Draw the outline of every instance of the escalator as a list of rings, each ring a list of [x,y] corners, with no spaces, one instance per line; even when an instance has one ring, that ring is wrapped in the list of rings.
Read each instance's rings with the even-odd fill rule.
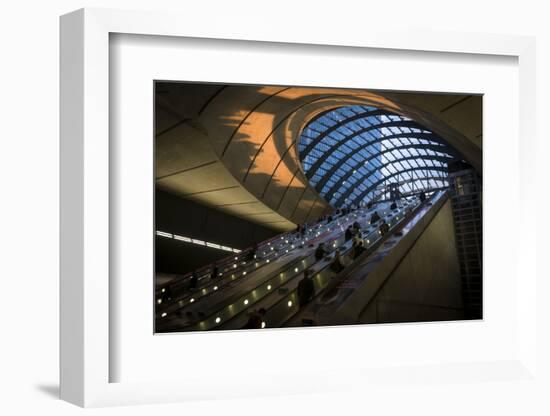
[[[337,287],[344,283],[345,279],[363,260],[372,256],[387,239],[392,237],[392,233],[398,233],[401,228],[411,220],[424,205],[419,200],[415,199],[404,203],[402,207],[392,211],[386,212],[382,219],[389,225],[389,232],[385,235],[381,235],[378,225],[364,227],[366,234],[364,238],[366,251],[354,259],[351,245],[346,246],[343,254],[346,259],[346,268],[338,274],[329,267],[329,262],[320,265],[315,270],[313,279],[316,297],[309,304],[300,308],[297,290],[298,282],[294,282],[288,294],[274,302],[268,309],[265,317],[266,327],[300,326],[321,325],[316,315],[312,312],[326,293],[330,293]]]
[[[387,204],[380,204],[370,209],[360,209],[336,218],[330,223],[323,222],[309,228],[307,234],[288,233],[259,245],[254,258],[245,254],[228,262],[221,277],[213,279],[203,278],[202,285],[193,290],[183,291],[178,299],[163,309],[157,309],[157,332],[171,332],[240,329],[246,327],[251,312],[262,310],[262,327],[269,328],[321,325],[334,325],[363,323],[367,308],[376,298],[377,292],[385,283],[390,273],[379,273],[385,268],[388,261],[398,264],[448,199],[446,192],[438,191],[425,201],[415,197],[400,202],[398,207],[391,210]],[[314,289],[314,297],[301,307],[297,288],[307,268],[311,273]],[[362,231],[365,251],[358,255],[354,251],[351,240],[345,241],[345,228],[354,223],[358,223]],[[338,273],[330,267],[336,248],[340,251],[345,268]],[[381,233],[379,226],[381,222],[369,223],[374,210],[381,214],[381,219],[388,224],[389,232]],[[320,259],[315,258],[315,249],[322,241],[332,252]]]
[[[254,259],[247,259],[245,254],[228,262],[228,266],[224,269],[225,274],[219,278],[209,279],[207,274],[201,279],[202,285],[193,290],[183,290],[181,294],[169,304],[157,309],[156,324],[156,332],[174,332],[192,330],[222,329],[228,327],[228,321],[232,322],[228,329],[237,328],[247,311],[272,292],[280,292],[282,287],[303,273],[304,269],[313,266],[317,261],[313,254],[316,246],[322,242],[329,244],[332,249],[338,248],[344,244],[343,234],[346,227],[359,219],[367,217],[371,211],[359,210],[336,218],[328,224],[322,223],[309,227],[304,235],[297,233],[288,233],[260,244]],[[379,205],[377,209],[387,209],[387,205]]]
[[[316,325],[334,325],[368,323],[380,323],[463,319],[463,308],[460,293],[460,279],[457,266],[455,272],[439,269],[438,263],[453,265],[457,263],[448,260],[456,257],[456,247],[449,243],[448,256],[439,255],[437,246],[432,249],[432,256],[419,256],[418,252],[412,252],[422,241],[443,246],[441,242],[434,238],[434,233],[441,233],[441,228],[436,228],[432,224],[437,219],[439,227],[445,220],[453,224],[449,200],[446,192],[440,191],[433,194],[431,198],[425,202],[417,205],[403,221],[395,226],[385,239],[381,240],[376,248],[366,253],[337,276],[322,290],[316,291],[316,297],[304,307],[285,314],[275,315],[275,320],[269,322],[272,326],[285,327]],[[440,240],[447,240],[453,235],[452,228]],[[386,292],[382,300],[381,295],[388,286],[393,290],[389,296]],[[425,264],[430,262],[436,264],[435,273]],[[437,296],[429,294],[437,291]],[[447,211],[440,213],[445,206]]]

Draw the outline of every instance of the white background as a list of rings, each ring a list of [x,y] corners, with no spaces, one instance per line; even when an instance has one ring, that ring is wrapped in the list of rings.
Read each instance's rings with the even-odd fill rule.
[[[352,369],[369,375],[371,369],[403,367],[417,368],[421,365],[509,360],[518,355],[517,259],[516,252],[508,252],[506,264],[499,260],[510,245],[501,236],[502,225],[519,211],[517,184],[517,131],[518,81],[517,58],[466,55],[439,57],[430,54],[351,49],[335,52],[334,48],[294,46],[291,52],[277,45],[187,40],[174,40],[118,35],[112,39],[111,114],[116,123],[111,136],[111,202],[113,209],[111,251],[118,259],[109,276],[117,294],[113,296],[116,307],[116,328],[111,330],[116,360],[110,378],[118,383],[196,379],[197,390],[203,390],[198,380],[206,374],[206,385],[213,389],[217,378],[226,394],[233,387],[241,390],[243,380],[269,376],[297,380],[306,385],[337,369]],[[484,287],[486,291],[483,322],[444,322],[419,325],[386,325],[296,330],[269,330],[258,332],[226,331],[216,334],[195,333],[152,337],[153,303],[152,269],[153,188],[135,185],[149,182],[153,176],[152,131],[153,98],[151,85],[154,79],[189,81],[219,81],[221,76],[226,82],[311,85],[341,87],[410,89],[416,91],[446,91],[484,94],[484,209],[489,213],[484,220]],[[267,379],[264,383],[266,392],[277,390],[277,383],[269,384]],[[340,375],[343,384],[354,379]],[[225,68],[220,76],[218,65],[221,61]],[[404,370],[400,377],[403,381],[410,371]],[[222,382],[222,375],[227,375],[230,381]],[[321,376],[300,377],[303,373]]]
[[[478,1],[444,2],[412,1],[373,2],[370,10],[367,2],[326,2],[326,10],[322,11],[324,2],[221,2],[141,1],[51,1],[47,2],[23,1],[3,4],[0,15],[2,62],[0,66],[2,86],[0,104],[1,136],[0,165],[2,182],[0,271],[3,280],[2,323],[0,408],[4,414],[42,413],[72,414],[83,410],[57,400],[58,346],[58,15],[85,6],[179,10],[194,19],[204,19],[205,25],[215,25],[217,19],[235,19],[235,32],[246,32],[246,25],[257,26],[269,21],[282,25],[326,25],[328,31],[338,30],[339,25],[367,25],[372,18],[379,24],[387,19],[412,27],[429,22],[434,29],[447,30],[538,35],[538,125],[541,132],[550,109],[544,97],[549,92],[550,48],[549,12],[542,9],[543,2],[482,2]],[[375,395],[340,392],[328,395],[269,398],[93,410],[102,414],[149,414],[153,412],[167,412],[209,414],[293,414],[305,412],[324,414],[344,413],[409,414],[548,414],[547,393],[540,383],[536,389],[529,383],[487,383],[476,386],[460,382],[455,384],[437,385],[400,389],[391,386]],[[540,303],[540,322],[547,330],[539,333],[544,349],[539,353],[540,366],[548,375],[548,305]],[[548,250],[540,244],[549,227],[540,223],[539,248],[541,255]],[[543,281],[538,292],[550,294],[549,285]],[[546,142],[538,153],[541,161],[549,149]],[[538,182],[548,190],[548,180]],[[550,277],[547,266],[540,273]]]

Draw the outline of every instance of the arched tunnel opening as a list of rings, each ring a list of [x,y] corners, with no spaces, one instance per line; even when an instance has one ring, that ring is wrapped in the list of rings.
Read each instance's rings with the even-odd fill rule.
[[[310,182],[323,198],[335,208],[366,205],[373,202],[393,200],[414,195],[422,192],[429,194],[449,187],[448,166],[463,160],[463,156],[439,136],[409,118],[384,110],[373,107],[357,105],[332,109],[317,116],[308,124],[300,135],[299,152],[303,168]]]

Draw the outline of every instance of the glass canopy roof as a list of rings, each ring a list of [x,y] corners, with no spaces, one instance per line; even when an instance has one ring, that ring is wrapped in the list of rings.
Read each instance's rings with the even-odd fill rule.
[[[448,187],[447,178],[447,163],[459,157],[454,149],[447,145],[445,141],[412,120],[390,112],[372,107],[358,105],[338,108],[321,114],[311,121],[302,132],[298,148],[302,165],[310,182],[323,197],[334,207],[350,206],[386,198],[390,187],[396,187],[403,197],[422,191],[427,192]]]

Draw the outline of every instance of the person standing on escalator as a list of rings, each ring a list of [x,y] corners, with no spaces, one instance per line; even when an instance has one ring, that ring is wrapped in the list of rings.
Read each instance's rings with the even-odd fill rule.
[[[326,250],[326,249],[323,242],[321,242],[316,249],[314,254],[317,261],[323,259],[326,254],[328,254],[328,250]]]
[[[381,236],[383,236],[389,232],[389,226],[384,219],[382,222],[379,228],[379,233],[380,231]]]
[[[193,271],[192,276],[189,283],[189,289],[195,289],[198,283],[198,281],[199,277],[197,272],[195,271]]]
[[[352,244],[353,253],[352,251],[353,259],[355,259],[356,258],[366,250],[364,246],[364,240],[359,236],[361,235],[356,235],[353,240],[353,246]]]
[[[255,241],[252,247],[245,257],[246,261],[252,261],[256,258],[256,254],[258,249],[258,246],[256,242]]]
[[[351,225],[349,225],[345,231],[345,241],[348,241],[352,239],[353,235],[354,235],[353,230]]]
[[[263,308],[258,309],[260,310],[255,310],[250,313],[248,321],[242,329],[262,329],[264,324],[264,318],[266,314],[266,310]]]
[[[379,221],[381,217],[380,216],[376,210],[372,215],[370,221],[371,226],[373,224],[374,224]]]
[[[304,272],[304,276],[302,280],[298,283],[297,292],[299,306],[302,307],[306,305],[313,297],[315,293],[314,283],[311,277],[311,270],[307,268]]]
[[[215,265],[214,265],[211,272],[210,278],[213,280],[218,278],[219,276],[219,270],[217,266]]]
[[[358,221],[354,221],[354,222],[352,226],[352,231],[355,236],[359,234],[361,230],[361,227]]]
[[[342,260],[341,256],[340,249],[336,249],[335,251],[335,255],[329,267],[333,271],[337,273],[340,273],[345,267]]]

